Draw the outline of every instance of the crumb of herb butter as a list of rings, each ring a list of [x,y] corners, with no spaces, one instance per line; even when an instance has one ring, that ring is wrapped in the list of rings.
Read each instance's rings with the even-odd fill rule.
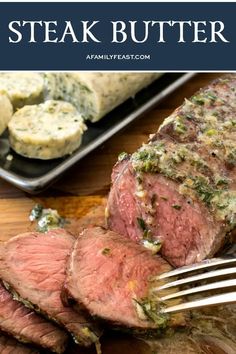
[[[105,248],[102,250],[102,254],[105,255],[109,255],[111,251],[110,248]]]
[[[128,153],[124,152],[121,152],[118,157],[118,161],[122,161],[128,157]]]
[[[38,204],[36,204],[34,208],[32,210],[29,217],[30,221],[37,221],[37,231],[41,232],[43,233],[55,228],[64,227],[65,223],[69,222],[64,219],[66,218],[61,217],[58,212],[58,211],[53,209],[47,208],[49,209],[44,209],[42,205]]]
[[[13,159],[13,155],[9,154],[6,156],[6,160],[8,161],[12,161]]]
[[[155,240],[143,240],[143,243],[144,247],[151,251],[154,255],[155,254],[159,252],[162,246],[162,244],[161,240],[157,239]]]

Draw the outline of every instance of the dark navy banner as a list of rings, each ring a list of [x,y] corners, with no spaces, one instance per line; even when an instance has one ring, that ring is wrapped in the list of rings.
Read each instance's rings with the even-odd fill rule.
[[[0,70],[158,70],[200,70],[215,71],[236,70],[236,3],[120,3],[111,2],[107,3],[0,3]]]

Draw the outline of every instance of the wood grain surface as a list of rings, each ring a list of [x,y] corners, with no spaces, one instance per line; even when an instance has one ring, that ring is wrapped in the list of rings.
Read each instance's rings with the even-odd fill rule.
[[[162,102],[154,109],[108,141],[67,172],[58,182],[45,192],[35,197],[30,196],[4,181],[0,179],[0,241],[3,241],[17,234],[30,230],[36,226],[29,222],[29,212],[36,203],[40,203],[47,207],[57,209],[60,214],[71,221],[66,227],[77,235],[83,227],[95,222],[102,226],[104,222],[104,209],[106,201],[106,196],[109,190],[111,170],[120,152],[125,151],[130,153],[136,150],[143,142],[147,141],[149,134],[155,132],[162,121],[177,107],[183,102],[184,98],[190,96],[201,87],[206,85],[221,74],[209,74],[203,73],[196,76]],[[102,339],[102,344],[103,354],[151,354],[152,352],[144,342],[124,336],[113,337],[109,335]],[[72,345],[68,350],[68,354],[76,353],[81,354],[95,354],[94,349],[85,349]],[[211,353],[222,353],[219,351],[211,351]],[[194,349],[190,353],[198,353]],[[176,353],[174,354],[182,353],[182,349]]]
[[[184,98],[190,96],[201,87],[205,86],[213,79],[221,74],[209,74],[203,73],[197,75],[192,79],[162,102],[154,109],[129,126],[123,131],[116,135],[72,168],[54,185],[45,192],[35,197],[31,196],[0,179],[0,225],[1,233],[0,240],[4,240],[10,236],[28,230],[31,226],[28,217],[30,210],[36,202],[40,202],[47,207],[56,208],[62,216],[72,219],[71,230],[77,233],[80,229],[81,222],[77,220],[90,211],[94,212],[92,208],[100,205],[104,205],[104,197],[109,191],[111,171],[119,153],[123,151],[131,153],[147,140],[150,133],[154,133],[162,121],[177,107],[183,102]],[[102,218],[101,209],[95,211],[97,220],[100,225]]]

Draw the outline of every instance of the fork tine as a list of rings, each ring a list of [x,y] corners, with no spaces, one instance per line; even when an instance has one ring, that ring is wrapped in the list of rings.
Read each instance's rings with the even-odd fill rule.
[[[216,277],[225,275],[236,274],[236,267],[231,267],[233,268],[228,268],[215,270],[210,272],[202,273],[204,274],[199,274],[185,278],[181,279],[171,282],[165,284],[161,286],[154,288],[158,291],[169,288],[174,287],[181,285],[187,284],[189,283]]]
[[[192,264],[188,266],[184,266],[168,272],[162,274],[157,277],[154,278],[157,279],[163,279],[168,277],[177,276],[185,273],[202,269],[210,267],[222,265],[236,262],[236,257],[232,258],[214,258],[209,260],[205,260],[201,262],[194,264]]]
[[[184,297],[182,296],[190,295],[202,292],[216,289],[220,289],[229,287],[233,287],[236,286],[236,279],[231,279],[229,280],[225,280],[208,284],[184,290],[171,294],[161,297],[160,298],[161,301],[165,301],[171,299],[179,297]],[[155,289],[152,290],[155,291]]]
[[[184,303],[182,303],[178,305],[167,307],[162,309],[162,312],[165,313],[179,312],[180,311],[194,309],[203,307],[216,305],[233,303],[236,302],[236,292],[232,292],[228,293],[217,295],[212,296],[202,299]]]

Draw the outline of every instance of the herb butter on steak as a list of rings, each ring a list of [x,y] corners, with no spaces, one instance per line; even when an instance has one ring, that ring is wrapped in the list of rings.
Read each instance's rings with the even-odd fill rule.
[[[172,115],[164,121],[156,134],[136,152],[129,156],[123,154],[120,160],[114,167],[112,178],[112,186],[108,201],[107,212],[107,222],[110,229],[115,231],[138,242],[148,239],[161,241],[162,246],[160,250],[162,256],[175,266],[180,266],[197,262],[212,256],[219,250],[235,227],[236,221],[236,94],[236,75],[232,74],[217,80],[198,92],[174,111]]]

